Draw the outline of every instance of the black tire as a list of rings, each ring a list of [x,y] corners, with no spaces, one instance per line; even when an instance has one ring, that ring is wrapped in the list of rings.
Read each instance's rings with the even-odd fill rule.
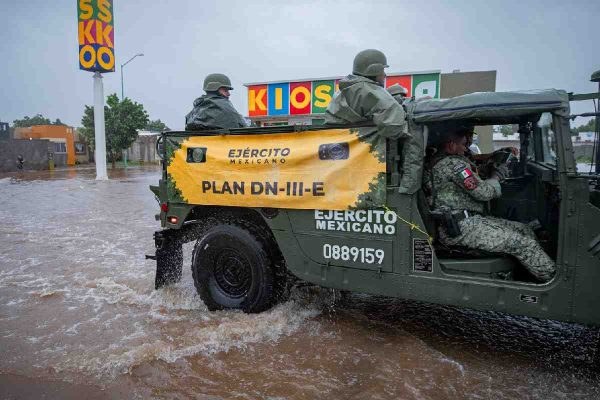
[[[274,268],[267,252],[264,247],[264,242],[249,230],[236,225],[222,223],[209,228],[196,243],[193,254],[192,269],[194,283],[198,293],[205,304],[210,311],[226,309],[240,309],[248,313],[255,313],[263,311],[271,307],[275,300],[275,275]]]

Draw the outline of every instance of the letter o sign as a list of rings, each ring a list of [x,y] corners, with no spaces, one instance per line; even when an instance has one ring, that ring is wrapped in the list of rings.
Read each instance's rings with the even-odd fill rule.
[[[113,53],[110,48],[106,47],[99,47],[97,54],[97,60],[100,66],[105,70],[109,71],[114,69],[115,61]]]
[[[80,63],[84,68],[88,69],[94,66],[96,62],[96,53],[94,48],[90,45],[86,45],[81,47],[79,54],[79,59]],[[113,63],[114,65],[114,58]]]
[[[307,88],[302,86],[297,86],[299,87],[294,88],[290,94],[290,101],[292,106],[299,109],[302,109],[308,106],[311,100],[310,92]],[[303,100],[298,101],[299,94]]]

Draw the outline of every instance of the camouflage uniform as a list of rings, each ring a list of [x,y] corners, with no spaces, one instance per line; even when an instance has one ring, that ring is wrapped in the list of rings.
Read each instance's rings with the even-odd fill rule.
[[[518,222],[501,219],[486,215],[486,209],[487,201],[501,196],[501,187],[497,180],[483,180],[475,173],[472,165],[466,157],[455,155],[444,155],[433,160],[431,174],[432,205],[436,211],[450,210],[457,211],[467,210],[469,216],[459,222],[461,234],[455,237],[450,237],[442,226],[439,232],[439,241],[443,244],[451,246],[463,246],[495,253],[502,253],[509,254],[517,258],[526,269],[539,281],[547,282],[555,275],[555,263],[543,250],[536,240],[534,233],[528,226]]]
[[[325,122],[332,124],[343,124],[367,121],[373,121],[377,128],[361,128],[361,134],[367,135],[375,131],[385,137],[396,138],[409,137],[406,119],[406,114],[402,106],[381,86],[376,82],[366,77],[353,75],[349,75],[339,82],[340,90],[330,102],[325,112]]]
[[[236,110],[231,103],[226,97],[222,96],[216,92],[209,92],[194,101],[194,108],[186,117],[186,130],[224,129],[238,128],[245,127],[246,124],[243,118]]]

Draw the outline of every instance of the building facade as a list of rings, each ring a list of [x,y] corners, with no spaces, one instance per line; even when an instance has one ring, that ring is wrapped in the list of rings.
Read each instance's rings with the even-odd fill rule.
[[[254,125],[262,126],[285,125],[313,125],[324,124],[324,114],[328,104],[339,89],[339,82],[342,76],[325,78],[303,79],[284,81],[246,83],[248,98],[248,117]],[[425,96],[435,98],[447,98],[480,91],[496,91],[496,71],[484,71],[443,73],[439,70],[428,71],[389,73],[386,79],[385,87],[398,83],[407,89],[409,97],[421,98]],[[478,127],[477,132],[480,139],[480,146],[483,151],[492,151],[492,127]]]
[[[54,166],[74,165],[78,155],[87,154],[87,145],[79,145],[79,141],[77,142],[79,147],[75,148],[75,129],[69,126],[63,125],[35,125],[27,128],[15,128],[15,139],[47,139],[51,144],[51,157],[54,161]]]

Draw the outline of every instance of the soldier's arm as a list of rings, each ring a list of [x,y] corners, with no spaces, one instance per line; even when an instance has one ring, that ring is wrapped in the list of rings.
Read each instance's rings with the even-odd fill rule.
[[[487,201],[501,196],[501,187],[497,179],[493,179],[483,180],[472,170],[469,164],[459,158],[453,158],[449,164],[449,168],[451,168],[450,175],[453,182],[475,199],[479,201]]]
[[[360,100],[355,104],[350,104],[344,92],[337,92],[327,107],[325,115],[325,123],[330,124],[337,124],[352,123],[366,120],[358,111],[357,104],[360,104]]]
[[[222,105],[222,116],[224,120],[222,126],[230,128],[239,128],[246,127],[246,124],[242,116],[237,111],[233,105],[229,100],[225,100]]]
[[[185,131],[186,130],[201,130],[205,129],[205,127],[200,121],[197,117],[197,113],[196,109],[193,109],[186,117]]]
[[[407,127],[406,114],[403,108],[393,97],[383,90],[381,91],[371,91],[368,95],[369,98],[366,104],[372,104],[371,109],[366,110],[366,114],[371,117],[378,129],[378,133],[384,137],[397,138],[403,138],[410,137]]]
[[[200,105],[195,107],[192,111],[186,118],[186,130],[195,130],[218,129],[223,127],[220,120],[223,113],[222,108],[218,104],[213,101],[205,101]]]

